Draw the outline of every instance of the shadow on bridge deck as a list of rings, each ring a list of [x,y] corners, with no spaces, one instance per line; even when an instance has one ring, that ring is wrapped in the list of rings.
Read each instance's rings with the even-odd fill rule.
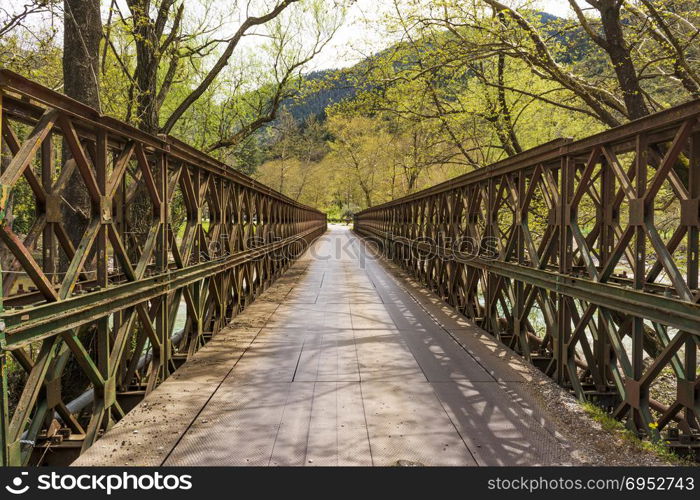
[[[507,351],[480,330],[442,306],[434,297],[394,275],[389,264],[369,259],[358,259],[358,239],[345,228],[333,227],[306,254],[251,306],[95,444],[75,465],[395,465],[402,461],[430,465],[550,465],[572,463],[571,449],[557,434],[527,392],[528,374],[508,361]]]

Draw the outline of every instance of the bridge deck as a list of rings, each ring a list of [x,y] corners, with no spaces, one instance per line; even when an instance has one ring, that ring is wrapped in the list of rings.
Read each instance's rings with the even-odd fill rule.
[[[508,361],[507,352],[474,326],[439,305],[435,299],[394,274],[385,262],[367,260],[361,268],[357,255],[357,239],[346,229],[333,227],[292,268],[240,316],[104,436],[77,461],[75,465],[394,465],[401,461],[433,465],[507,465],[560,464],[573,462],[570,448],[554,431],[526,390],[533,382],[519,365]]]

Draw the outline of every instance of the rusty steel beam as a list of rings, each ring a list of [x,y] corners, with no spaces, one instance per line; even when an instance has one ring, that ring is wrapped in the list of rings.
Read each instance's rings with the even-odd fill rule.
[[[38,462],[46,449],[84,451],[125,414],[124,405],[133,405],[133,395],[148,393],[246,307],[286,269],[302,249],[326,230],[326,216],[269,188],[170,136],[152,136],[9,71],[0,70],[0,146],[6,159],[0,171],[0,258],[3,284],[0,306],[0,465],[24,465]],[[66,202],[65,188],[75,181],[83,185],[89,207],[79,207],[87,216],[85,231],[78,240],[72,240],[62,214],[67,209],[76,210]],[[14,195],[24,189],[25,182],[33,196],[35,217],[29,219],[30,229],[21,235],[9,215],[13,208]],[[73,416],[66,405],[66,393],[75,394],[94,389],[92,411]],[[25,383],[10,385],[9,380],[20,380],[17,370],[26,371]],[[66,368],[82,370],[82,375],[66,379]],[[177,330],[179,342],[176,347],[170,339]],[[61,387],[66,380],[73,386]]]
[[[700,228],[700,101],[696,100],[577,141],[560,139],[413,194],[363,211],[355,215],[355,231],[378,243],[387,255],[457,310],[524,356],[577,396],[614,407],[614,415],[639,432],[658,439],[660,431],[668,426],[673,446],[700,448],[700,385],[697,377],[700,340],[699,240]],[[658,401],[654,385],[663,372],[675,381],[674,394],[659,394],[666,402]]]

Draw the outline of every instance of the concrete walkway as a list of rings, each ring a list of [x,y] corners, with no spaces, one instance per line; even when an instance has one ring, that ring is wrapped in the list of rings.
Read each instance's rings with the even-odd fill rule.
[[[382,261],[358,259],[359,239],[346,228],[332,226],[328,233],[317,241],[295,265],[238,318],[123,419],[78,460],[75,465],[390,465],[405,464],[470,466],[477,465],[552,465],[572,463],[571,452],[529,396],[527,375],[498,354],[504,350],[479,329],[453,314],[428,293],[420,297]]]

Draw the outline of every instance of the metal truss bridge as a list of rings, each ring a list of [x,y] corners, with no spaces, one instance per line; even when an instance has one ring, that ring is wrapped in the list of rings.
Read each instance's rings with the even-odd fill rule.
[[[558,140],[356,215],[353,229],[327,225],[325,215],[288,198],[171,137],[149,135],[10,72],[0,71],[2,133],[0,183],[0,384],[0,464],[157,465],[521,465],[574,463],[572,448],[543,407],[537,391],[546,375],[580,398],[596,402],[638,432],[691,455],[699,450],[700,385],[698,381],[700,185],[700,101],[692,102],[578,141]],[[75,240],[75,211],[67,193],[79,186],[89,208]],[[17,227],[15,210],[30,205],[29,227]]]

